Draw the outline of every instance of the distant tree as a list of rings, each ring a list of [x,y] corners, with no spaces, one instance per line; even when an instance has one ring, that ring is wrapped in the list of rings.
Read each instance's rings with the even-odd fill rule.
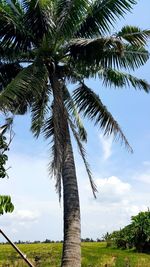
[[[140,212],[138,215],[134,216],[132,216],[132,220],[131,224],[128,225],[119,231],[114,231],[110,236],[110,237],[112,244],[114,244],[119,248],[124,248],[122,249],[130,248],[134,248],[139,252],[150,252],[150,212],[149,210],[145,212]]]
[[[111,234],[107,232],[107,233],[102,236],[103,241],[107,242],[107,247],[110,247],[111,245]]]
[[[136,246],[137,251],[142,252],[150,252],[150,210],[149,210],[145,212],[140,212],[137,216],[133,216],[132,219],[132,229],[133,241],[135,248]]]
[[[102,239],[98,238],[97,237],[96,242],[102,242]]]
[[[112,245],[110,246],[115,245],[116,245],[118,249],[119,248],[125,249],[130,248],[134,246],[133,244],[132,227],[133,226],[129,225],[125,227],[124,228],[119,230],[120,231],[115,231],[111,234],[110,235],[110,242],[108,242]]]
[[[42,243],[52,243],[52,241],[48,239],[47,239]]]
[[[12,137],[12,135],[7,143],[7,139],[5,135],[6,131],[7,131],[11,124],[11,120],[9,119],[7,119],[6,123],[0,127],[0,178],[2,179],[6,177],[8,177],[7,172],[6,165],[8,158],[7,154],[6,154],[9,149],[9,145],[11,141]],[[6,212],[11,212],[14,210],[14,206],[11,201],[11,197],[7,195],[0,195],[0,215],[2,215]]]
[[[103,235],[102,238],[104,241],[108,241],[109,240],[111,235],[107,232],[105,232],[107,233]]]

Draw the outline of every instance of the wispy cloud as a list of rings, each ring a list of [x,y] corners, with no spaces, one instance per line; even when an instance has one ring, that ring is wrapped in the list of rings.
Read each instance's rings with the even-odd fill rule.
[[[133,178],[135,179],[133,180],[136,180],[145,184],[150,184],[150,161],[144,161],[143,164],[144,165],[140,167],[138,171],[135,172],[137,173],[135,173]]]
[[[101,134],[99,137],[103,152],[103,160],[107,160],[111,157],[112,153],[112,138],[105,137]]]

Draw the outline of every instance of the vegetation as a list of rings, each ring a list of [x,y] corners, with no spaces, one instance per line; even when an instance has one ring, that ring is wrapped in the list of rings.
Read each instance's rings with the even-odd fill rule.
[[[92,243],[87,242],[82,244],[82,267],[129,267],[127,266],[134,267],[150,267],[150,255],[135,253],[134,251],[114,249],[115,248],[106,248],[106,243],[103,242],[99,243],[92,242]],[[29,244],[19,245],[19,247],[36,266],[41,267],[49,267],[47,266],[55,267],[59,267],[60,265],[61,252],[62,248],[62,244],[58,243],[53,243],[51,244]],[[5,245],[0,245],[0,266],[3,267],[26,267],[26,265],[12,248],[8,245],[4,244]]]
[[[14,114],[23,114],[30,109],[32,118],[32,124],[31,128],[34,135],[38,137],[40,133],[44,133],[45,137],[51,140],[52,148],[52,161],[49,169],[56,179],[56,188],[61,198],[61,186],[63,186],[64,226],[64,235],[62,267],[81,267],[80,236],[80,210],[76,172],[70,135],[71,130],[76,140],[88,174],[93,192],[95,197],[96,190],[87,161],[83,144],[87,139],[87,135],[80,118],[80,114],[88,118],[103,129],[105,135],[114,134],[115,138],[119,137],[130,151],[132,150],[120,127],[96,93],[86,85],[86,79],[93,77],[101,78],[105,86],[114,85],[118,87],[131,86],[149,93],[150,86],[145,80],[139,79],[120,70],[128,71],[134,70],[145,64],[149,58],[149,52],[144,48],[150,35],[150,30],[142,30],[138,27],[128,26],[124,27],[117,33],[110,34],[111,28],[118,18],[122,17],[125,13],[131,10],[136,0],[97,0],[93,1],[81,0],[11,0],[1,0],[0,5],[0,56],[1,60],[0,71],[0,87],[1,91],[0,100],[1,110],[10,111]],[[69,91],[69,84],[75,84],[76,88],[71,96]]]
[[[149,210],[145,212],[141,212],[136,216],[132,216],[132,220],[131,224],[130,224],[119,231],[116,231],[109,235],[108,236],[108,241],[107,239],[108,245],[115,245],[119,248],[127,249],[130,248],[134,248],[139,252],[150,252],[150,212]]]
[[[7,174],[6,163],[8,159],[8,157],[6,153],[9,149],[9,145],[11,141],[11,138],[8,144],[6,138],[5,133],[10,126],[11,122],[11,121],[9,118],[6,122],[6,124],[0,127],[0,178],[2,179],[7,177],[8,176]],[[14,207],[11,201],[11,197],[6,195],[0,195],[0,215],[3,215],[5,211],[6,212],[12,212],[14,209]]]

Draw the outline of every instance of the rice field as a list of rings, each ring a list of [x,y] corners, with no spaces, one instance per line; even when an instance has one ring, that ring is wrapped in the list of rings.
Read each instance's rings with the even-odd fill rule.
[[[89,243],[85,242],[87,243],[82,243],[82,267],[150,267],[150,255],[137,253],[133,251],[129,250],[130,251],[124,250],[120,250],[113,248],[106,248],[106,244],[104,243],[93,242]],[[25,244],[17,245],[20,249],[35,266],[40,267],[60,267],[61,252],[62,244],[58,243],[44,244]],[[10,245],[4,244],[5,245],[0,244],[0,267],[24,267],[28,266],[20,257],[14,250]]]

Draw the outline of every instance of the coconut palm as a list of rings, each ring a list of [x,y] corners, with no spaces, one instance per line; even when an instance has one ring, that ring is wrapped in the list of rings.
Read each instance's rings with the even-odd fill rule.
[[[117,87],[129,86],[149,92],[150,86],[145,80],[139,79],[125,72],[130,70],[134,70],[147,62],[149,55],[145,47],[150,31],[131,26],[124,27],[117,33],[110,34],[111,30],[117,18],[121,17],[127,12],[131,10],[136,1],[132,0],[51,0],[14,0],[8,1],[2,0],[0,6],[0,53],[1,59],[0,72],[1,92],[0,99],[1,109],[10,111],[15,114],[23,114],[27,111],[31,111],[32,122],[31,129],[36,138],[41,133],[51,141],[51,156],[50,171],[56,180],[56,188],[61,198],[61,187],[63,187],[64,227],[64,240],[61,267],[81,267],[80,236],[80,210],[76,172],[70,135],[71,130],[76,140],[88,174],[93,192],[95,197],[96,189],[87,160],[83,144],[87,139],[86,131],[81,120],[80,115],[88,118],[103,129],[105,135],[113,134],[115,138],[120,138],[128,149],[132,150],[119,125],[102,102],[99,95],[86,85],[86,80],[92,77],[103,80],[105,86],[113,85]],[[77,88],[73,91],[69,91],[71,83]]]

